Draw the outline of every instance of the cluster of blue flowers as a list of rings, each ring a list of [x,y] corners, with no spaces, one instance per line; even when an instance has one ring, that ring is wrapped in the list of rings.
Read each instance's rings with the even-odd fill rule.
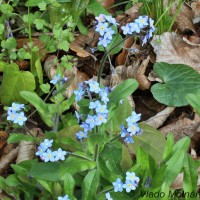
[[[124,188],[128,194],[131,190],[135,190],[138,185],[139,181],[140,181],[139,177],[136,176],[134,172],[126,172],[126,179],[124,184],[120,178],[115,179],[117,180],[116,181],[112,183],[114,188],[114,192],[122,192]]]
[[[131,116],[129,116],[126,120],[127,124],[127,128],[123,127],[125,126],[123,125],[120,126],[121,130],[121,132],[120,133],[122,138],[124,138],[124,142],[129,143],[134,143],[134,141],[132,137],[134,135],[140,135],[142,133],[142,129],[140,129],[137,123],[140,119],[141,118],[141,114],[137,114],[133,111]]]
[[[61,76],[59,73],[57,76],[56,74],[50,82],[51,83],[54,85],[55,85],[60,82],[63,81],[65,82],[69,79],[67,77],[61,78]]]
[[[100,88],[99,83],[95,81],[91,80],[87,81],[85,81],[85,82],[78,85],[78,90],[75,90],[74,93],[76,97],[75,98],[76,101],[79,101],[85,96],[89,97],[91,101],[90,100],[89,108],[91,109],[92,113],[87,115],[85,120],[81,123],[80,127],[83,128],[83,131],[79,131],[76,135],[77,139],[81,140],[87,137],[88,133],[88,131],[92,131],[93,128],[107,122],[107,117],[108,113],[107,104],[109,102],[108,95],[110,91],[110,88],[106,87],[104,88]],[[98,94],[99,98],[99,100],[93,100],[92,97],[92,93]],[[83,115],[81,115],[77,112],[76,111],[76,116],[79,122]]]
[[[109,15],[109,16],[102,14],[98,15],[100,16],[95,17],[97,25],[96,26],[95,32],[96,30],[99,33],[101,37],[99,39],[98,45],[103,45],[101,46],[107,47],[107,46],[111,41],[115,32],[112,27],[113,26],[117,26],[118,24],[115,19],[114,17],[113,19],[113,17]]]
[[[24,108],[24,104],[20,104],[16,103],[13,102],[11,107],[8,107],[7,112],[7,120],[11,121],[12,122],[21,126],[23,126],[25,121],[27,121],[27,118],[25,116],[23,111],[22,111]]]
[[[63,197],[59,196],[58,199],[59,200],[70,200],[69,196],[67,195],[66,195]]]
[[[135,33],[136,34],[140,33],[143,30],[147,33],[144,37],[143,35],[142,41],[142,45],[144,45],[153,35],[154,30],[155,32],[155,28],[153,24],[154,24],[154,20],[153,20],[147,16],[141,16],[133,22],[129,23],[128,23],[124,26],[121,27],[122,31],[123,29],[123,34],[125,35],[130,34],[130,35]],[[146,30],[144,29],[148,28],[150,29]]]
[[[41,160],[43,160],[45,162],[55,162],[61,160],[65,160],[65,156],[67,153],[68,152],[64,151],[60,148],[56,151],[52,151],[51,149],[53,141],[54,140],[50,140],[46,139],[38,146],[38,151],[36,153],[37,156],[40,156]]]

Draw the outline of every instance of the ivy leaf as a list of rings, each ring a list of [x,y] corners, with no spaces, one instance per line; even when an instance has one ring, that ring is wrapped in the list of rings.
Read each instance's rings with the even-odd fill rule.
[[[0,96],[1,102],[5,105],[9,105],[13,102],[17,102],[26,103],[26,99],[25,101],[20,95],[20,92],[25,90],[26,91],[31,91],[35,90],[35,80],[33,74],[27,71],[20,71],[18,65],[14,64],[13,64],[6,65],[8,66],[4,68],[3,78],[2,83],[0,89]]]
[[[169,106],[174,106],[178,107],[183,106],[188,104],[188,103],[186,99],[186,95],[190,93],[197,94],[200,90],[200,74],[189,66],[181,64],[170,64],[162,62],[160,63],[156,63],[154,66],[154,70],[157,75],[162,79],[164,83],[158,83],[153,86],[152,85],[151,91],[155,99],[161,103],[165,104]]]

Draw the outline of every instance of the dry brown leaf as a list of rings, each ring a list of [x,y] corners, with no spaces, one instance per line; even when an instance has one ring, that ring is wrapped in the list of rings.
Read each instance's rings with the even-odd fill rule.
[[[127,10],[126,10],[125,14],[129,15],[131,19],[132,20],[133,20],[138,17],[139,13],[139,9],[142,7],[143,3],[139,2],[141,3],[137,3],[132,6],[132,7]]]
[[[198,1],[194,2],[191,3],[191,8],[192,8],[194,19],[193,17],[193,22],[194,24],[200,22],[200,2]]]
[[[7,132],[3,131],[0,131],[0,149],[2,149],[6,143],[8,136],[9,136]]]
[[[1,156],[0,161],[0,175],[4,173],[4,172],[15,159],[16,159],[18,152],[19,147],[17,147],[8,152],[8,154],[3,154],[5,155]]]
[[[81,47],[72,42],[70,45],[70,49],[78,54],[77,55],[77,56],[82,57],[87,57],[91,55],[85,50]]]
[[[166,107],[166,108],[154,116],[149,119],[145,121],[142,122],[149,125],[150,125],[156,128],[158,128],[163,125],[163,124],[172,112],[174,111],[175,107]]]
[[[189,5],[184,2],[181,7],[180,11],[176,18],[175,23],[175,24],[180,32],[184,33],[185,32],[188,30],[192,31],[194,33],[196,32],[193,24],[193,14],[192,9]],[[171,8],[170,11],[170,15],[173,16],[176,14],[177,10],[177,8],[178,4],[174,4]]]
[[[134,78],[138,81],[140,90],[144,90],[149,89],[151,84],[147,77],[145,76],[145,72],[149,62],[150,58],[149,55],[147,58],[143,60],[141,64],[136,65],[132,66],[132,65],[127,67],[123,65],[118,66],[116,67],[116,71],[120,78],[123,80],[130,78]]]
[[[175,141],[177,141],[182,138],[186,136],[190,136],[188,137],[193,138],[195,133],[198,128],[200,124],[200,119],[198,115],[196,113],[195,116],[193,120],[191,119],[186,118],[180,119],[174,122],[159,129],[161,132],[165,134],[166,137],[169,132],[170,132],[174,135]]]
[[[108,8],[114,4],[114,0],[96,0],[101,3],[104,8]]]
[[[16,161],[17,164],[23,161],[28,160],[32,160],[34,158],[35,152],[35,143],[33,142],[24,141],[20,141],[19,146],[18,155]],[[37,137],[37,136],[42,134],[42,130],[38,128],[32,128],[32,129],[28,131],[30,132],[26,134],[31,134],[31,136]]]
[[[126,41],[125,39],[124,45],[124,49],[123,47],[122,53],[120,53],[117,57],[117,65],[124,65],[127,58],[128,51],[127,49],[131,47],[134,41],[134,38],[133,37],[129,37]]]
[[[188,40],[173,32],[172,33],[166,32],[161,35],[160,36],[156,35],[151,42],[157,57],[155,62],[166,62],[172,64],[185,64],[193,68],[200,73],[200,44],[196,44],[192,43]]]

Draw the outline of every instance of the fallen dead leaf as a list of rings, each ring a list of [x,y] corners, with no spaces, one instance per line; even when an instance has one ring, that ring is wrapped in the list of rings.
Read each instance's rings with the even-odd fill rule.
[[[193,12],[193,22],[194,24],[200,22],[200,2],[198,1],[193,2],[191,3],[191,7]]]
[[[2,149],[6,143],[8,136],[9,136],[7,132],[3,131],[0,131],[0,149]]]
[[[148,56],[147,58],[143,60],[141,64],[138,63],[137,65],[131,65],[127,67],[123,65],[118,66],[116,67],[116,71],[119,76],[122,80],[125,80],[129,78],[134,78],[138,81],[139,85],[139,89],[144,90],[149,89],[151,84],[151,83],[148,79],[145,74],[146,69],[149,63],[150,57]]]
[[[117,65],[124,65],[127,58],[128,51],[127,49],[131,47],[134,41],[134,38],[133,37],[129,37],[126,41],[125,39],[124,46],[124,47],[122,51],[117,57]]]
[[[0,161],[0,175],[4,173],[4,172],[15,159],[16,159],[18,152],[19,147],[17,147],[8,152],[8,154],[3,154],[5,155],[1,156]]]
[[[176,18],[175,22],[175,26],[177,26],[178,30],[182,33],[184,33],[189,30],[193,32],[194,33],[196,33],[193,23],[193,13],[192,9],[189,5],[184,2],[181,7],[180,10],[180,11]],[[170,11],[170,15],[172,16],[176,15],[177,10],[178,8],[178,4],[174,4],[171,8]]]
[[[167,136],[167,135],[171,131],[174,136],[175,141],[177,141],[182,138],[186,136],[193,138],[196,131],[200,125],[200,118],[195,112],[195,116],[193,120],[188,118],[186,118],[180,119],[165,126],[159,129],[159,130]]]
[[[127,10],[126,10],[125,14],[129,15],[131,19],[132,20],[136,19],[138,17],[139,13],[139,9],[142,7],[143,3],[139,2],[141,3],[137,3],[132,6],[132,7]]]
[[[193,68],[200,73],[200,44],[195,44],[186,39],[186,38],[182,37],[174,32],[170,33],[166,32],[159,36],[158,35],[154,36],[152,42],[151,40],[151,45],[152,45],[156,54],[156,62],[166,62],[172,64],[185,64]]]
[[[163,125],[166,120],[173,111],[174,111],[175,107],[166,107],[166,108],[154,116],[145,121],[142,122],[149,125],[150,125],[156,128],[158,128]]]

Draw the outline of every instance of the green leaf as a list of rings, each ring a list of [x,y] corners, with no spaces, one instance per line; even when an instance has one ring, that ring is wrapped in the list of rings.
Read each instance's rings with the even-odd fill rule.
[[[80,145],[80,143],[76,138],[76,133],[80,131],[81,130],[80,126],[77,125],[75,126],[68,127],[63,129],[57,133],[56,134],[57,139],[59,143],[60,147],[66,149],[67,146],[67,150],[73,151],[82,150],[82,145]]]
[[[130,155],[126,146],[122,144],[122,159],[120,163],[120,165],[123,171],[125,172],[129,169],[130,169],[133,163],[132,159]]]
[[[128,145],[131,147],[136,149],[135,150],[140,146],[153,158],[157,161],[162,161],[164,150],[165,145],[166,141],[164,135],[160,132],[155,129],[155,128],[150,126],[146,124],[141,123],[139,126],[143,131],[141,135],[139,136],[133,136],[134,142],[136,143]]]
[[[107,131],[115,132],[119,132],[121,130],[120,127],[121,123],[126,121],[124,120],[129,116],[130,116],[132,112],[132,108],[128,100],[129,99],[124,99],[121,105],[120,102],[117,107],[114,109],[113,110],[111,106],[111,109],[109,113],[107,126]]]
[[[81,34],[86,35],[88,34],[88,30],[86,26],[84,26],[82,22],[80,17],[79,17],[77,22],[77,26]]]
[[[189,137],[185,137],[180,140],[173,146],[172,150],[172,154],[173,154],[178,151],[181,150],[185,152],[187,152],[190,144],[190,138]]]
[[[45,94],[50,92],[50,84],[47,83],[45,84],[40,85],[41,90],[45,93]]]
[[[20,179],[18,179],[16,174],[12,174],[10,175],[6,178],[5,182],[8,186],[15,187],[21,184],[19,180]]]
[[[180,150],[176,152],[175,153],[166,163],[167,167],[166,168],[163,176],[164,176],[163,180],[164,179],[166,183],[167,184],[170,186],[170,185],[175,179],[181,171],[183,167],[184,164],[185,154],[182,150]]]
[[[30,7],[38,6],[38,4],[40,4],[46,1],[44,0],[28,0],[25,5],[25,6]]]
[[[63,187],[64,193],[69,195],[70,199],[71,199],[73,198],[73,194],[75,186],[75,181],[73,177],[70,173],[66,173],[62,178],[64,184]]]
[[[186,99],[186,95],[192,92],[194,94],[199,92],[200,90],[200,74],[189,66],[181,64],[171,64],[160,62],[162,63],[158,63],[154,64],[154,70],[157,75],[162,79],[164,83],[158,83],[152,86],[151,91],[155,99],[161,103],[165,104],[169,106],[177,106],[175,107],[187,105],[188,103]]]
[[[87,8],[92,11],[92,14],[93,12],[95,16],[99,15],[100,14],[105,14],[109,15],[111,14],[107,12],[105,8],[101,5],[101,3],[96,0],[90,0],[88,5]]]
[[[43,75],[42,66],[40,60],[41,59],[37,59],[35,63],[36,70],[39,81],[40,84],[43,84]]]
[[[48,107],[48,105],[35,93],[33,92],[23,91],[19,93],[21,94],[20,95],[26,100],[34,106],[40,115],[42,119],[47,125],[51,127],[54,123],[53,122],[52,117],[49,112]]]
[[[6,67],[5,66],[4,70],[2,83],[0,89],[0,98],[2,103],[6,105],[10,105],[13,102],[17,102],[26,103],[26,101],[20,96],[20,92],[24,90],[29,91],[33,91],[35,88],[35,82],[33,74],[27,71],[19,71],[19,67],[15,64],[11,64]]]
[[[2,24],[0,24],[0,34],[3,34],[4,30],[4,25]]]
[[[27,135],[16,133],[12,133],[11,135],[10,133],[9,139],[8,137],[7,142],[8,144],[13,143],[17,143],[23,140],[23,141],[27,141],[31,142],[35,141],[33,142],[39,142],[40,140],[38,138]]]
[[[82,196],[82,200],[95,199],[96,197],[96,195],[99,183],[100,176],[99,175],[99,171],[96,169],[94,169],[89,172],[88,173],[85,177],[83,181],[82,188],[83,193]]]
[[[193,193],[191,192],[195,192],[197,191],[198,171],[198,170],[195,164],[195,161],[190,157],[192,156],[187,155],[185,160],[184,161],[185,165],[184,163],[184,170],[183,170],[184,172],[183,187],[184,192]],[[186,197],[186,200],[195,200],[195,198]],[[197,196],[196,200],[199,198]]]
[[[1,43],[2,48],[10,50],[15,49],[17,45],[16,40],[14,37],[11,37],[6,40],[3,40]]]
[[[28,174],[34,178],[42,180],[51,181],[59,181],[62,176],[61,171],[61,167],[62,167],[60,163],[55,163],[48,162],[50,163],[37,163],[33,165],[30,171],[30,174]]]
[[[118,143],[111,143],[106,145],[100,154],[100,156],[105,163],[108,168],[111,172],[113,172],[117,174],[121,174],[122,170],[120,166],[120,163],[122,159],[122,144]]]
[[[35,19],[34,22],[35,25],[38,30],[42,30],[43,28],[46,23],[46,21],[42,19]]]
[[[69,156],[66,161],[62,170],[62,174],[70,173],[72,175],[82,171],[94,169],[96,166],[96,162],[88,160],[81,158],[79,158],[80,154],[77,153],[79,152],[74,152],[75,156],[76,155],[78,156],[76,157]],[[81,156],[83,156],[82,153]],[[86,157],[85,155],[84,157]]]
[[[121,100],[126,98],[134,92],[138,87],[138,82],[134,79],[128,79],[126,80],[115,87],[113,91],[111,92],[109,96],[109,101],[110,99],[109,105],[112,104],[118,104],[120,100]]]
[[[52,182],[49,182],[42,180],[37,179],[37,182],[49,192],[53,195],[53,191],[52,186],[53,185]]]
[[[172,133],[169,133],[167,136],[167,141],[166,142],[164,151],[163,156],[163,160],[167,159],[170,154],[171,154],[173,147],[174,143],[174,139]]]
[[[196,94],[190,94],[186,95],[186,99],[191,106],[196,110],[199,116],[200,116],[200,100],[199,102],[200,97],[200,93]]]

